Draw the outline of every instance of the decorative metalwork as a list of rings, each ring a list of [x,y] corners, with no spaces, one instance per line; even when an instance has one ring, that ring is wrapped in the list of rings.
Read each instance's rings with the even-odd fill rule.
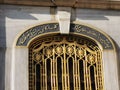
[[[90,40],[83,37],[72,35],[58,35],[54,36],[48,36],[44,38],[39,38],[30,44],[29,51],[29,90],[104,90],[103,83],[103,76],[101,50],[99,48],[96,43]],[[50,41],[47,40],[49,39]]]

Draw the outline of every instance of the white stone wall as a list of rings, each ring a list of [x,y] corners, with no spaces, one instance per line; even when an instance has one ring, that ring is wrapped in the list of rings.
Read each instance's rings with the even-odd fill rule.
[[[4,5],[1,5],[0,8],[0,74],[0,85],[1,89],[0,90],[9,90],[27,90],[28,88],[28,78],[25,77],[29,76],[28,75],[27,69],[28,62],[23,60],[27,60],[28,53],[26,48],[18,48],[14,47],[17,37],[24,31],[36,25],[38,25],[42,23],[52,22],[53,20],[53,16],[54,15],[50,14],[50,7],[46,7],[20,6]],[[112,57],[113,61],[112,62],[114,62],[118,64],[120,61],[120,37],[120,11],[106,10],[101,10],[83,9],[76,9],[76,14],[71,16],[76,16],[76,22],[78,22],[88,24],[93,26],[101,30],[106,33],[115,41],[117,47],[117,51],[118,57],[117,55],[117,60],[114,60],[114,57]],[[106,59],[110,59],[106,57],[108,56],[111,56],[111,54],[105,52],[106,58]],[[109,87],[111,88],[104,89],[107,90],[114,90],[114,87]],[[19,51],[23,52],[22,56],[21,54],[20,56]],[[115,73],[113,72],[108,72],[111,73],[110,77],[112,77],[112,73]],[[108,69],[106,70],[111,70],[112,68],[112,66]],[[117,74],[117,70],[114,72]],[[27,78],[24,80],[21,78]],[[116,77],[119,76],[119,75],[116,75]],[[117,66],[113,67],[113,68],[117,68],[115,67]],[[106,78],[108,77],[106,76],[105,76]],[[112,65],[111,63],[109,64]]]
[[[115,85],[117,84],[115,83],[114,82],[111,86],[110,83],[111,82],[115,81],[114,75],[112,75],[116,72],[119,72],[116,75],[117,78],[117,75],[120,80],[120,68],[119,70],[120,66],[120,11],[106,10],[98,10],[82,9],[77,9],[76,12],[76,21],[90,25],[91,25],[99,29],[104,32],[112,38],[116,46],[115,46],[117,50],[116,49],[117,55],[117,60],[115,59],[113,54],[111,54],[108,52],[104,52],[105,59],[104,62],[105,63],[107,64],[108,62],[108,65],[104,65],[105,68],[107,66],[111,68],[107,68],[104,73],[106,75],[103,77],[107,78],[110,78],[112,80],[107,82],[106,83],[105,89],[106,90],[117,90],[113,87],[116,87]],[[118,68],[118,70],[116,71],[112,71],[113,67],[114,68]],[[115,63],[117,63],[117,67],[115,65],[114,67]],[[118,83],[119,85],[120,88],[120,82]],[[106,88],[106,87],[108,87],[110,88]],[[113,53],[115,53],[114,51]],[[109,74],[109,77],[108,76]]]
[[[23,78],[25,74],[22,74],[20,73],[24,73],[24,65],[26,65],[28,63],[23,60],[25,59],[22,59],[23,55],[27,56],[25,55],[29,54],[27,52],[17,57],[17,59],[14,57],[18,54],[16,52],[20,50],[18,49],[17,51],[17,48],[15,53],[14,50],[13,50],[16,39],[22,32],[32,27],[41,23],[42,23],[46,22],[51,21],[50,8],[48,7],[33,7],[17,6],[1,5],[0,8],[0,74],[0,85],[1,89],[0,90],[4,90],[5,87],[5,90],[26,90],[24,87],[28,84],[23,82],[29,82],[27,81],[22,79],[22,76]],[[14,69],[15,72],[12,72],[13,68]],[[13,84],[16,83],[14,88]],[[19,66],[17,69],[16,67],[19,65]],[[5,86],[4,83],[4,79],[5,81]],[[26,66],[26,70],[27,68],[27,66]],[[22,75],[20,76],[19,76],[20,74]],[[26,88],[28,88],[27,86]],[[20,88],[21,86],[21,89]]]
[[[99,10],[83,9],[77,9],[76,12],[77,21],[88,24],[92,25],[97,28],[101,29],[102,31],[106,33],[120,46],[120,42],[119,38],[120,40],[120,34],[119,36],[120,30],[120,11],[106,10]]]

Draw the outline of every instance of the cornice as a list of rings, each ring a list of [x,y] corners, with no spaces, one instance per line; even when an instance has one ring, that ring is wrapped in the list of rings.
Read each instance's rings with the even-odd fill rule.
[[[40,6],[44,6],[48,7],[53,6],[61,6],[59,7],[63,6],[68,7],[83,8],[87,8],[100,9],[111,9],[120,10],[120,0],[89,0],[91,1],[85,0],[69,0],[69,3],[68,0],[63,0],[65,1],[61,0],[0,0],[0,4],[4,4],[17,5],[25,5]]]

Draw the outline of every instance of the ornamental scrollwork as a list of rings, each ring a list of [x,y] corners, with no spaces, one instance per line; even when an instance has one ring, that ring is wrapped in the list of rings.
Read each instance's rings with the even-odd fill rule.
[[[52,23],[48,24],[45,24],[41,25],[31,28],[22,34],[19,38],[17,42],[17,46],[26,46],[29,41],[36,36],[44,33],[53,32],[59,31],[59,27],[58,23]]]
[[[99,42],[103,47],[105,49],[113,49],[113,46],[111,42],[105,35],[98,31],[93,29],[94,28],[91,28],[87,26],[76,24],[71,24],[70,32],[74,32],[82,34],[93,38]]]
[[[77,33],[84,36],[88,36],[88,37],[92,38],[100,43],[104,49],[113,49],[113,46],[110,40],[109,39],[109,38],[99,31],[98,31],[93,28],[83,25],[79,24],[71,23],[70,28],[70,32],[73,33],[71,32]],[[57,23],[49,23],[47,24],[39,25],[29,29],[26,31],[18,38],[17,43],[16,45],[19,46],[27,46],[27,45],[31,39],[39,35],[41,35],[45,33],[56,32],[60,31],[59,28],[59,24]]]

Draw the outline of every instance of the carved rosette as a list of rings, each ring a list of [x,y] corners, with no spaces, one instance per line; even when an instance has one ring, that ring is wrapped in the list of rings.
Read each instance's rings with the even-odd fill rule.
[[[49,48],[47,46],[44,52],[44,54],[48,57],[52,56],[53,55],[53,51],[52,48]]]
[[[63,54],[63,47],[61,46],[57,46],[55,49],[56,54],[60,55]]]
[[[67,46],[66,51],[68,55],[70,55],[74,54],[74,47],[72,46]]]
[[[33,60],[37,62],[41,61],[42,60],[42,56],[41,53],[35,52],[33,54]]]
[[[85,53],[84,48],[77,48],[76,53],[78,58],[79,57],[81,60],[85,55]]]
[[[88,63],[92,64],[96,63],[96,55],[94,54],[89,54],[87,57],[87,59]]]

